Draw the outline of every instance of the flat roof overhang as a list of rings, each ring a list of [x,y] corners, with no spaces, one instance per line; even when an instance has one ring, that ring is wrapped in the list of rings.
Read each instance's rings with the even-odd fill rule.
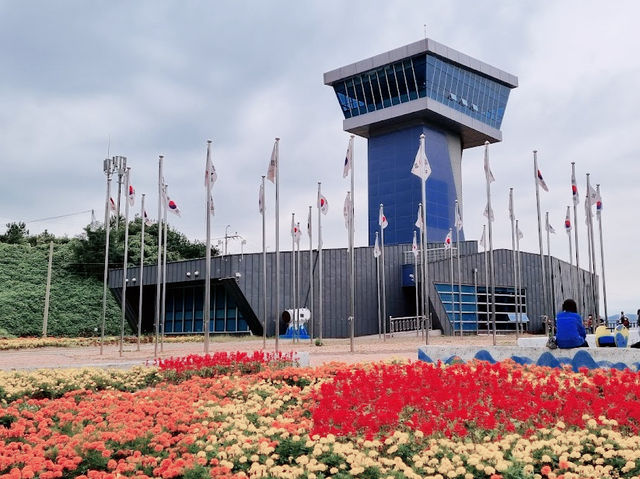
[[[460,135],[463,149],[484,145],[485,141],[493,143],[502,141],[502,134],[500,130],[491,127],[437,101],[427,98],[422,98],[411,101],[343,120],[343,130],[365,138],[369,138],[404,126],[419,124],[434,124],[456,133]]]
[[[324,74],[324,83],[329,86],[336,82],[361,73],[407,58],[427,52],[432,53],[507,86],[515,89],[518,85],[518,78],[513,75],[435,41],[431,39],[426,38],[421,40],[357,62],[332,70]]]

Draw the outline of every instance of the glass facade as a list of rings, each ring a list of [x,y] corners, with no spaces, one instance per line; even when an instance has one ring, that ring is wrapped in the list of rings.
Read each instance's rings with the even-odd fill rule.
[[[372,137],[368,139],[368,214],[369,244],[374,245],[376,231],[379,231],[379,204],[384,204],[384,211],[389,223],[384,232],[386,244],[412,243],[418,206],[421,201],[421,187],[419,179],[410,173],[418,146],[419,135],[425,133],[427,153],[432,169],[432,173],[427,183],[426,199],[427,203],[427,228],[429,241],[436,242],[443,241],[454,222],[454,202],[457,197],[447,137],[442,131],[424,126],[415,126]],[[463,231],[460,239],[465,240]]]
[[[435,283],[434,285],[440,300],[447,314],[447,318],[455,331],[460,331],[461,321],[463,330],[467,332],[486,332],[491,330],[490,319],[491,300],[490,291],[484,286],[463,285],[460,290],[455,283],[452,290],[451,284],[443,283]],[[496,329],[503,330],[515,329],[515,315],[516,310],[515,289],[508,287],[495,287],[496,307]],[[521,292],[523,310],[522,314],[526,315],[526,293],[524,288]]]
[[[167,293],[165,319],[165,334],[190,334],[203,332],[203,285],[168,288]],[[249,327],[245,319],[231,296],[226,291],[223,285],[212,285],[211,290],[210,322],[209,327],[210,333],[249,333]]]
[[[500,129],[510,91],[510,88],[483,75],[432,54],[421,54],[356,75],[334,83],[333,87],[345,118],[349,118],[417,99],[427,97],[461,112],[494,128]]]

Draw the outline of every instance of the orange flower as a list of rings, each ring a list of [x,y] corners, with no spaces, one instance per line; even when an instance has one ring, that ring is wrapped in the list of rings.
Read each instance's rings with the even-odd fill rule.
[[[546,465],[542,467],[541,472],[542,475],[546,475],[548,476],[551,472],[551,467],[548,465]]]

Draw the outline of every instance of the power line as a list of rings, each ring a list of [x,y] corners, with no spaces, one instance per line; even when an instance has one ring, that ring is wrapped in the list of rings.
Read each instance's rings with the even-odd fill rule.
[[[90,210],[85,210],[77,212],[61,215],[49,217],[25,221],[26,224],[45,221],[57,219],[84,214],[89,213],[90,213],[94,210],[88,209]]]

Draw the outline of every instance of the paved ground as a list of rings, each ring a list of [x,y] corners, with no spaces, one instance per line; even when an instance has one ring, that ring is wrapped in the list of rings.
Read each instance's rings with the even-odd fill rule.
[[[143,344],[140,351],[136,350],[136,344],[125,344],[122,356],[120,356],[118,346],[105,346],[101,356],[99,347],[58,348],[42,348],[23,350],[0,351],[0,370],[50,368],[90,366],[107,367],[125,367],[154,362],[154,344]],[[354,340],[354,353],[350,352],[350,339],[325,339],[323,346],[319,347],[311,344],[309,340],[294,344],[289,340],[279,340],[279,349],[284,352],[291,351],[309,351],[310,362],[312,366],[334,361],[351,363],[392,359],[417,359],[417,348],[425,343],[424,339],[414,333],[400,333],[383,341],[376,336],[359,337]],[[210,344],[210,352],[219,351],[245,351],[249,352],[262,349],[263,343],[262,339],[249,338],[245,339],[217,341],[213,337]],[[489,347],[493,345],[493,339],[491,335],[456,337],[430,336],[429,345],[485,345]],[[165,343],[162,352],[158,346],[158,356],[163,358],[191,354],[204,354],[203,342]],[[496,344],[515,346],[516,340],[514,335],[497,335]],[[275,351],[275,339],[267,339],[266,351]]]

